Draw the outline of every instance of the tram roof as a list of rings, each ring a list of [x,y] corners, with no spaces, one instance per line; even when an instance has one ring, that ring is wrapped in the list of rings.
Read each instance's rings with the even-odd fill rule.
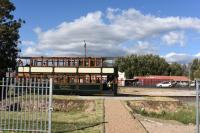
[[[85,58],[85,57],[81,56],[21,56],[17,58],[22,59],[38,59],[36,58],[40,59],[38,58],[44,58],[51,59],[52,58],[57,59],[61,58],[59,59],[68,58],[77,58],[77,59],[81,58]],[[93,56],[89,56],[87,57],[86,58],[97,58],[111,60],[118,58],[119,57],[107,57]]]

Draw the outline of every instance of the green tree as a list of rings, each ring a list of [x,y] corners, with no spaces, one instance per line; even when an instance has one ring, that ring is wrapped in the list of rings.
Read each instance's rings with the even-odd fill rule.
[[[122,57],[118,58],[115,63],[116,63],[116,67],[117,65],[120,72],[125,72],[126,79],[127,78],[132,78],[135,76],[155,75],[168,75],[168,70],[169,64],[162,58],[156,55],[139,55],[141,56],[135,55],[129,55],[131,56]]]
[[[193,76],[195,78],[200,79],[200,67],[194,71]]]
[[[190,71],[191,69],[191,79],[193,79],[198,78],[197,74],[198,76],[198,72],[200,67],[200,62],[198,58],[197,58],[193,60],[191,66]]]
[[[184,75],[184,71],[182,66],[180,64],[176,63],[173,63],[169,65],[169,73],[173,76],[180,76]]]
[[[12,14],[12,13],[15,9],[15,7],[13,3],[12,3],[8,0],[0,0],[0,61],[1,61],[0,65],[0,69],[1,77],[3,73],[4,75],[8,67],[11,68],[15,69],[16,65],[16,59],[18,54],[18,50],[17,46],[19,42],[19,29],[24,21],[20,19],[16,20]]]

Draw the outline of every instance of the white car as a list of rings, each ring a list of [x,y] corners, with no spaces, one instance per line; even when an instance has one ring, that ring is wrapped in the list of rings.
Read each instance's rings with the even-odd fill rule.
[[[189,85],[189,83],[185,81],[177,81],[176,84],[177,82],[176,86],[179,87],[188,87]]]
[[[190,87],[195,87],[196,85],[195,86],[195,81],[193,81],[190,83]]]
[[[156,87],[164,87],[162,88],[166,87],[164,88],[172,87],[172,83],[168,81],[166,81],[156,84]]]

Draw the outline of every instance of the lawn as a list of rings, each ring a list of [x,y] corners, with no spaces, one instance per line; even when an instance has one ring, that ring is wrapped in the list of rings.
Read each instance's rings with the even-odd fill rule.
[[[59,133],[70,133],[68,132],[74,133],[72,132],[79,133],[101,133],[103,128],[103,101],[101,100],[81,100],[73,98],[66,99],[65,95],[60,97],[56,96],[53,102],[55,106],[54,107],[55,111],[52,114],[52,132]],[[57,103],[61,102],[64,101],[68,101],[66,104],[70,105],[67,107],[60,106],[59,104],[56,105],[55,102]]]

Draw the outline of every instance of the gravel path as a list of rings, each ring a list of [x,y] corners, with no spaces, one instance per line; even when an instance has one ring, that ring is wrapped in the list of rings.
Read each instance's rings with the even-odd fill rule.
[[[142,126],[138,121],[138,120],[133,118],[128,111],[120,101],[121,100],[105,100],[105,120],[107,123],[105,125],[105,129],[106,133],[146,133],[145,129]]]

